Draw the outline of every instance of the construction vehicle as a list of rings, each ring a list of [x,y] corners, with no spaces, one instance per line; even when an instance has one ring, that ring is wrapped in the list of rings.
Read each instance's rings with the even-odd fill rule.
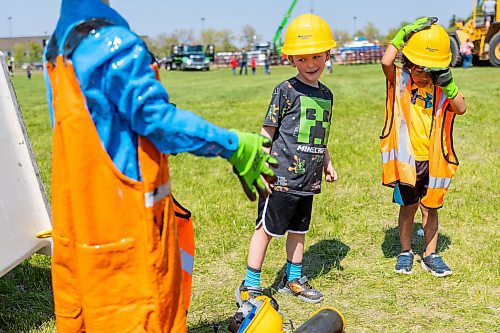
[[[266,60],[272,65],[282,64],[282,57],[281,48],[283,44],[283,41],[281,37],[282,32],[290,17],[291,13],[297,2],[297,0],[293,0],[290,6],[277,30],[274,37],[272,42],[258,43],[253,43],[252,50],[248,52],[249,57],[255,57],[258,65],[263,65]]]
[[[210,68],[210,64],[214,59],[215,49],[213,44],[208,44],[204,49],[204,45],[186,45],[183,44],[179,45],[171,45],[171,54],[159,62],[162,65],[168,70],[209,70]]]
[[[291,13],[297,2],[297,0],[293,0],[289,8],[282,21],[275,34],[272,44],[274,48],[274,52],[279,56],[281,56],[281,48],[283,44],[283,41],[281,37],[282,31],[284,28],[291,15]]]
[[[488,30],[486,28],[486,19],[482,10],[483,0],[474,0],[472,18],[465,23],[461,22],[455,22],[456,30],[449,33],[452,56],[451,66],[457,66],[461,64],[462,60],[460,53],[460,45],[469,39],[474,45],[473,55],[479,60],[488,60],[491,65],[496,67],[500,66],[500,1],[496,1],[496,11]]]

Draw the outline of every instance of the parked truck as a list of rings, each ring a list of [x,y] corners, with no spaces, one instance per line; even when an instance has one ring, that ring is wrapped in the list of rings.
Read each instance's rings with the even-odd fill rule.
[[[205,47],[202,45],[188,45],[183,44],[179,45],[171,45],[171,54],[160,61],[160,66],[164,66],[168,70],[210,70],[210,65],[214,59],[215,49],[213,44],[210,44]]]

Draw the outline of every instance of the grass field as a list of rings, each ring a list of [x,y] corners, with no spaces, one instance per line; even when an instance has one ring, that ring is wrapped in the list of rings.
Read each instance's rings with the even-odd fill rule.
[[[397,226],[397,207],[391,203],[391,191],[381,185],[381,170],[378,139],[383,122],[385,87],[383,75],[378,65],[336,66],[332,74],[323,76],[322,81],[332,89],[336,98],[329,147],[340,180],[334,184],[324,184],[323,193],[315,198],[311,230],[306,237],[305,272],[315,286],[326,294],[322,305],[334,306],[342,311],[347,321],[347,332],[498,332],[500,325],[500,263],[497,251],[500,247],[499,227],[500,113],[500,70],[492,68],[454,69],[456,81],[468,101],[468,112],[455,120],[454,142],[461,164],[440,212],[439,250],[454,272],[449,278],[435,278],[415,265],[414,274],[409,276],[395,275],[393,269],[399,246]],[[248,245],[254,226],[257,205],[246,199],[228,163],[221,159],[207,159],[181,154],[170,159],[175,197],[192,211],[196,225],[197,254],[195,264],[193,298],[188,320],[190,332],[212,332],[213,323],[221,326],[220,332],[227,332],[227,319],[234,314],[233,291],[244,277]],[[221,126],[259,132],[273,86],[294,74],[291,68],[273,68],[272,75],[265,78],[261,70],[255,77],[233,77],[228,69],[205,72],[162,72],[162,78],[173,102],[182,108],[189,109]],[[0,332],[54,332],[51,298],[49,258],[35,255],[0,280]],[[14,77],[15,86],[46,189],[50,193],[51,128],[45,101],[45,92],[42,75],[35,75],[30,83],[21,75]],[[275,239],[271,243],[263,269],[263,286],[275,287],[285,266],[284,239]],[[275,294],[282,310],[297,326],[321,305],[308,305],[296,299]],[[417,223],[413,240],[414,251],[420,253],[423,247],[422,239],[416,235]]]

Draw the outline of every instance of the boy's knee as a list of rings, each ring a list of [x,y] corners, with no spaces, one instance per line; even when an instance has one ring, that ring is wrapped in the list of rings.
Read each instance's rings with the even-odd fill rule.
[[[400,214],[407,216],[414,215],[416,212],[418,208],[418,203],[414,203],[416,204],[408,205],[401,205],[400,208]]]
[[[421,209],[422,215],[427,216],[433,216],[437,215],[438,209],[434,208],[428,208],[421,205],[420,207]]]

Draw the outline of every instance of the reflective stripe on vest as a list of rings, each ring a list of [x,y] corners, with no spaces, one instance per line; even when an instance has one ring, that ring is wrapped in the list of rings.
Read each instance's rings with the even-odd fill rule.
[[[396,151],[393,149],[392,149],[388,152],[383,152],[381,153],[382,157],[382,163],[388,163],[390,161],[394,160],[396,157]]]
[[[181,254],[182,270],[186,272],[191,275],[192,275],[194,266],[194,256],[193,256],[181,248],[180,250]]]
[[[153,205],[166,197],[171,194],[171,183],[169,180],[167,183],[163,184],[151,191],[145,193],[145,204],[146,208],[150,208],[154,206]]]
[[[429,179],[429,188],[448,188],[451,182],[451,178],[439,178],[430,176]]]
[[[387,163],[394,160],[403,161],[410,164],[414,164],[415,162],[413,155],[409,154],[407,150],[399,150],[398,152],[394,149],[392,149],[388,152],[383,152],[381,153],[382,159],[382,163]]]

